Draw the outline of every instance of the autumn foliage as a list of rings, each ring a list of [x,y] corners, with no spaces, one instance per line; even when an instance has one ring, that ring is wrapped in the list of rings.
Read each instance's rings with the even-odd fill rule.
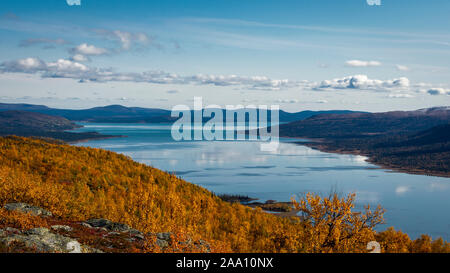
[[[13,202],[24,202],[50,210],[58,218],[70,221],[80,221],[92,218],[106,218],[116,222],[124,223],[144,232],[172,232],[178,236],[187,236],[195,240],[203,239],[209,242],[213,252],[367,252],[366,247],[367,242],[375,240],[380,243],[384,252],[450,252],[449,244],[440,240],[433,241],[426,236],[414,241],[401,232],[390,229],[380,233],[374,232],[373,227],[382,221],[382,210],[379,208],[373,211],[367,208],[365,212],[357,213],[353,212],[354,194],[342,199],[336,195],[326,199],[315,195],[309,195],[295,203],[295,208],[301,212],[301,217],[283,218],[238,204],[227,203],[205,189],[185,181],[163,171],[138,163],[123,155],[99,149],[77,147],[18,137],[0,138],[0,205]],[[1,221],[15,221],[15,225],[32,226],[39,224],[38,219],[32,218],[23,220],[17,219],[17,215],[6,215],[4,211],[0,211]]]

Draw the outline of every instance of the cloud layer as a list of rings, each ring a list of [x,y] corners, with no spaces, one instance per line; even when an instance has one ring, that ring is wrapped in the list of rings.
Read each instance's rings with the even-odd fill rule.
[[[143,82],[161,84],[193,84],[223,86],[244,86],[251,89],[262,90],[278,90],[295,85],[288,80],[274,80],[267,77],[263,77],[259,76],[251,77],[231,75],[227,76],[219,75],[206,75],[202,74],[191,76],[182,76],[175,74],[162,71],[150,71],[139,73],[126,73],[116,72],[111,69],[101,69],[87,66],[76,61],[77,55],[75,55],[72,60],[60,59],[55,62],[45,62],[37,58],[28,58],[2,63],[0,66],[0,72],[27,73],[40,73],[43,78],[69,78],[78,80],[81,82],[107,82],[114,81],[137,82]],[[97,53],[96,49],[83,47],[86,51],[81,52],[86,54],[88,51],[92,54]]]
[[[198,85],[231,86],[251,90],[261,90],[276,91],[294,88],[300,90],[358,90],[390,92],[390,98],[412,98],[411,92],[420,92],[432,95],[450,95],[450,89],[434,88],[428,84],[419,84],[411,85],[409,79],[405,77],[384,80],[372,79],[365,75],[356,75],[319,82],[301,81],[294,81],[286,79],[274,79],[264,76],[215,75],[205,74],[186,76],[160,71],[148,71],[139,73],[127,72],[118,72],[111,68],[101,68],[91,67],[81,63],[87,60],[85,55],[95,55],[104,54],[103,50],[86,44],[82,44],[76,48],[81,54],[74,55],[70,60],[62,59],[52,62],[46,62],[38,58],[28,58],[5,62],[0,64],[0,73],[29,73],[38,74],[45,78],[68,78],[77,80],[81,82],[130,82],[162,84],[191,84]],[[167,93],[175,93],[171,91]]]

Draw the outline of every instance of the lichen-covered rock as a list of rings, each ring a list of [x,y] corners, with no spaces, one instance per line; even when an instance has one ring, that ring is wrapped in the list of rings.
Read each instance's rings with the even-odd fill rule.
[[[24,203],[10,203],[5,205],[4,204],[3,208],[9,211],[18,211],[24,213],[29,213],[35,216],[52,216],[52,214],[50,211],[34,206]]]
[[[87,253],[100,252],[87,246],[82,245],[77,241],[71,238],[67,237],[57,234],[52,233],[49,229],[40,227],[42,228],[34,228],[26,231],[20,234],[12,234],[4,236],[0,236],[0,242],[7,246],[8,246],[14,243],[21,243],[25,245],[28,249],[33,249],[37,252],[64,253]]]

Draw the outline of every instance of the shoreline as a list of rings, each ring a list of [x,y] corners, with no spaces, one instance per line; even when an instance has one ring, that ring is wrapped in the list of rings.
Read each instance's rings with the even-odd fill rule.
[[[369,163],[377,166],[387,171],[394,172],[404,173],[414,175],[420,175],[450,178],[450,173],[439,172],[414,169],[404,167],[400,167],[381,162],[374,160],[373,155],[356,150],[342,150],[330,147],[324,143],[325,143],[323,138],[315,140],[315,139],[300,137],[288,137],[295,139],[295,138],[300,139],[309,140],[306,142],[292,142],[297,145],[302,145],[322,152],[339,154],[348,155],[355,155],[367,157],[365,161]]]
[[[122,135],[115,136],[109,135],[105,135],[97,138],[96,137],[88,138],[90,137],[86,138],[72,141],[68,141],[65,143],[70,144],[85,143],[85,142],[98,140],[102,140],[116,138],[124,138],[128,136]]]

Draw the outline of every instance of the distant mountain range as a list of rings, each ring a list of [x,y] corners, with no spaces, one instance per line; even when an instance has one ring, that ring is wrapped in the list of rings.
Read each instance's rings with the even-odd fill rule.
[[[113,105],[80,110],[62,109],[49,108],[49,107],[41,105],[23,104],[10,104],[0,103],[0,111],[14,110],[34,112],[48,115],[64,117],[69,120],[74,121],[94,122],[101,123],[156,123],[171,122],[176,120],[170,117],[170,111],[161,109],[157,109],[133,107],[127,107],[119,105]]]
[[[315,115],[307,119],[297,121],[286,124],[280,125],[280,136],[291,137],[322,138],[339,138],[362,137],[368,137],[378,135],[410,133],[428,129],[435,126],[449,123],[450,119],[450,107],[436,107],[434,108],[422,109],[414,111],[397,111],[378,113],[360,113],[338,114],[327,114]]]
[[[171,111],[162,109],[152,108],[128,107],[117,105],[113,105],[80,110],[60,109],[51,108],[42,105],[22,104],[12,104],[0,103],[0,111],[8,111],[13,110],[35,112],[55,116],[60,116],[72,121],[76,121],[100,123],[171,123],[178,119],[171,117]],[[286,112],[281,110],[279,113],[279,120],[283,123],[301,120],[320,114],[337,114],[360,113],[352,111],[344,110],[316,111],[304,111],[292,113]]]

